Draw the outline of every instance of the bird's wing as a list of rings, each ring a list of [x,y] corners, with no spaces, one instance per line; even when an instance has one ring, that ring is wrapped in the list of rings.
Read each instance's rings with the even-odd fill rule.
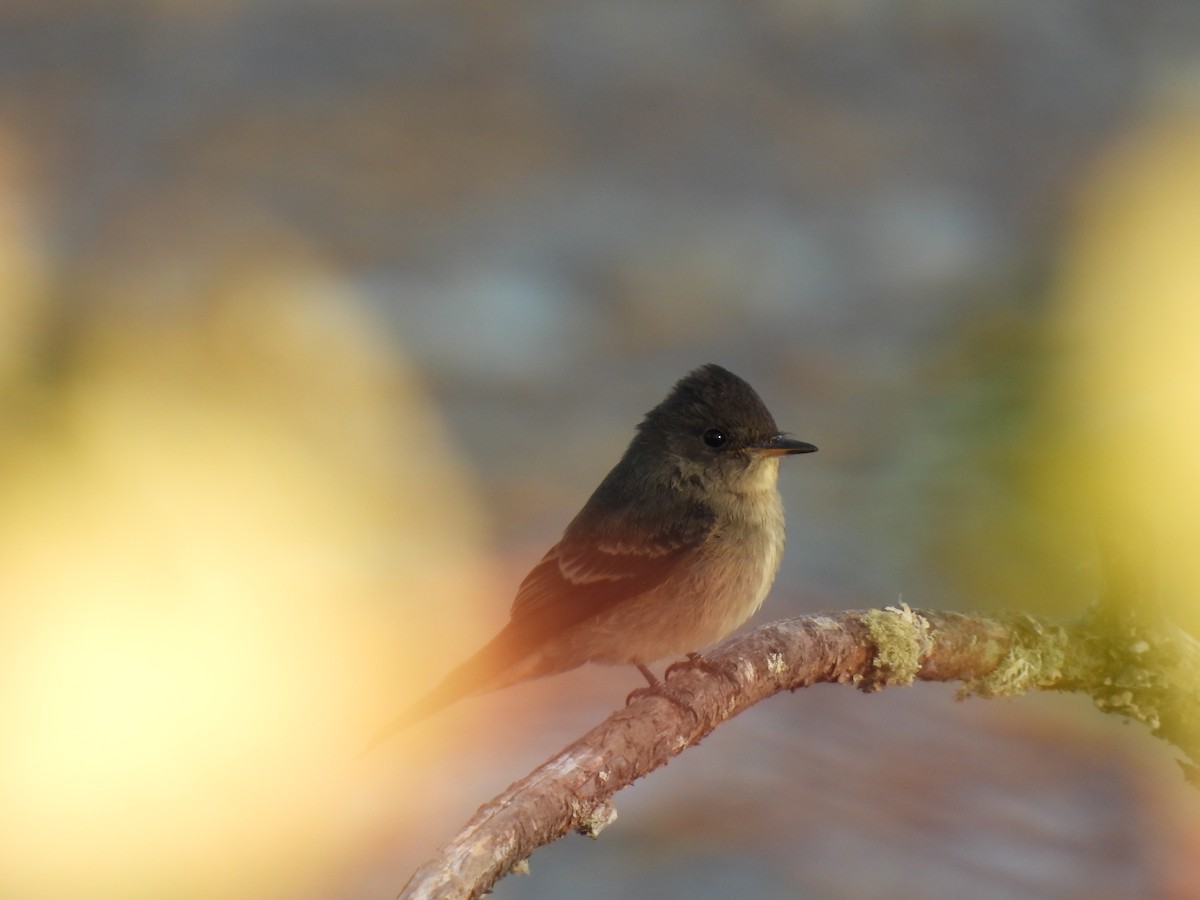
[[[662,583],[713,534],[716,517],[706,510],[692,510],[690,515],[679,516],[663,528],[650,528],[627,518],[618,523],[578,521],[567,530],[562,540],[548,551],[520,585],[512,607],[512,624],[528,637],[548,638],[575,624],[599,614]]]

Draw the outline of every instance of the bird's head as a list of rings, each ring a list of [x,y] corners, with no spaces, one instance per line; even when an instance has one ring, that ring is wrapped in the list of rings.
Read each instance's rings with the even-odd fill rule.
[[[720,366],[709,364],[696,369],[680,380],[665,399],[647,414],[638,427],[642,437],[680,461],[685,472],[702,476],[721,477],[733,489],[745,489],[762,474],[768,474],[772,483],[779,456],[817,451],[816,446],[792,438],[780,431],[773,417],[757,393],[747,382]]]

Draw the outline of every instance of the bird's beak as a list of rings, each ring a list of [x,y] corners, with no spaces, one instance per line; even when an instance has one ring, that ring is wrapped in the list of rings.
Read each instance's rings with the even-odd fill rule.
[[[778,456],[816,452],[818,448],[812,444],[790,438],[782,434],[774,436],[763,442],[749,448],[754,454],[762,456]]]

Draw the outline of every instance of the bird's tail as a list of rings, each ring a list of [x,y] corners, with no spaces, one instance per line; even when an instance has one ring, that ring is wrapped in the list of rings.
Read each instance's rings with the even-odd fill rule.
[[[460,699],[500,689],[522,681],[573,668],[572,664],[563,664],[541,651],[528,652],[526,643],[519,639],[511,623],[485,646],[449,673],[440,684],[376,733],[363,751],[364,756],[385,741]]]
[[[362,751],[362,755],[368,754],[387,740],[459,699],[468,695],[471,691],[459,688],[449,677],[435,689],[413,704],[401,714],[375,733]]]

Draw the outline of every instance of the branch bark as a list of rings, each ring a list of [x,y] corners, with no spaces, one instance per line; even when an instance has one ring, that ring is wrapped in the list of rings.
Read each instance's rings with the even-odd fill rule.
[[[533,850],[573,831],[594,837],[616,817],[612,795],[702,739],[724,721],[773,694],[819,683],[851,684],[869,692],[918,680],[964,682],[958,696],[1010,696],[1038,688],[1089,693],[1100,709],[1137,719],[1185,753],[1184,772],[1194,781],[1200,754],[1200,646],[1187,634],[1160,620],[1145,621],[1098,606],[1073,625],[1055,625],[1024,614],[994,617],[912,610],[907,607],[811,615],[764,625],[705,654],[703,665],[686,666],[671,673],[669,688],[690,705],[690,711],[657,695],[639,697],[479,809],[464,829],[416,871],[398,898],[475,898],[486,892],[501,876],[522,868]]]

